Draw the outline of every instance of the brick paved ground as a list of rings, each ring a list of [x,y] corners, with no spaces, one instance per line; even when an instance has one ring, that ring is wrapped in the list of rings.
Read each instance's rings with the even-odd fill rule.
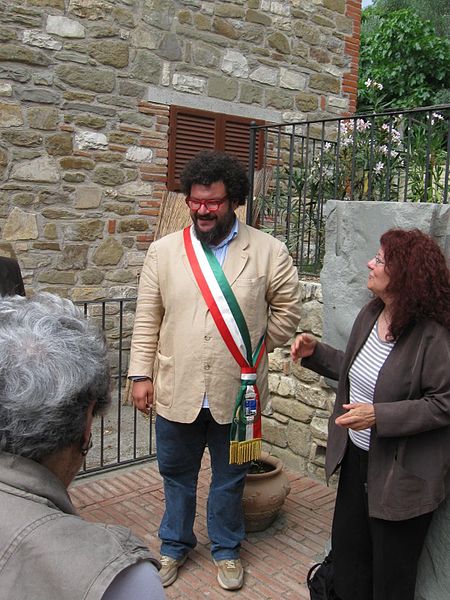
[[[209,483],[209,462],[207,456],[203,464],[199,482],[197,516],[195,528],[198,544],[181,570],[178,580],[166,590],[168,599],[204,599],[235,598],[239,600],[293,599],[297,600],[310,599],[304,582],[309,567],[320,559],[329,535],[334,495],[334,491],[315,481],[287,472],[290,481],[291,491],[285,502],[282,512],[273,525],[264,532],[249,534],[243,545],[241,556],[246,572],[245,584],[241,590],[233,593],[222,590],[216,582],[216,571],[210,559],[205,519],[207,490]],[[123,524],[127,526],[147,542],[150,548],[157,554],[159,546],[157,536],[157,531],[163,510],[164,498],[161,479],[155,461],[144,466],[134,467],[76,482],[70,489],[73,502],[86,520]]]

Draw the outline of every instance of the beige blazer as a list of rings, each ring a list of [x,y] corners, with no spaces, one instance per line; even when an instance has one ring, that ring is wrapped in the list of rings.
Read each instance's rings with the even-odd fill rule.
[[[147,254],[141,275],[130,359],[129,376],[145,375],[154,379],[156,412],[169,420],[187,423],[193,422],[201,409],[205,392],[208,398],[210,410],[217,423],[230,423],[240,380],[240,369],[224,343],[209,312],[197,285],[186,255],[181,231],[163,237],[151,245]],[[253,348],[263,333],[267,332],[266,343],[269,351],[286,343],[295,332],[299,320],[300,302],[298,274],[284,244],[269,235],[239,222],[238,234],[229,247],[223,268],[247,322]],[[268,399],[267,371],[268,365],[266,355],[258,367],[257,380],[263,408]]]

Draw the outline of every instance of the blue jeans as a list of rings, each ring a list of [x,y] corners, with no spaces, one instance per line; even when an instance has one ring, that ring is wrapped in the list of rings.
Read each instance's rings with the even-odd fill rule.
[[[159,536],[161,540],[161,554],[180,560],[198,543],[193,528],[196,511],[196,495],[198,478],[202,457],[207,444],[209,449],[212,475],[207,506],[207,523],[212,555],[215,560],[239,558],[240,544],[245,535],[242,507],[242,496],[248,465],[229,465],[229,437],[230,425],[220,425],[213,420],[209,409],[202,409],[194,423],[187,424],[170,421],[158,415],[156,421],[157,458],[160,472],[163,478],[165,497],[165,511],[159,530]]]

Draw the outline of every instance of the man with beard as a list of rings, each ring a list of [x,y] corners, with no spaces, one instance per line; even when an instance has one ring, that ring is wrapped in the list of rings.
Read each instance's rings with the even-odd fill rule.
[[[217,567],[217,579],[222,588],[232,590],[242,588],[244,575],[239,555],[240,545],[245,533],[241,503],[248,461],[257,456],[261,446],[261,412],[268,402],[267,353],[286,343],[296,330],[300,310],[298,274],[285,246],[273,237],[238,221],[234,211],[245,202],[249,187],[245,170],[238,160],[228,154],[204,151],[188,162],[181,175],[182,188],[193,224],[184,230],[166,236],[150,246],[141,274],[130,358],[129,377],[133,380],[132,395],[135,406],[146,415],[154,404],[156,408],[156,439],[158,465],[163,478],[166,506],[159,532],[161,543],[161,581],[167,587],[177,579],[178,571],[197,542],[193,527],[195,517],[197,480],[205,447],[209,448],[212,476],[208,499],[207,520],[213,561]]]

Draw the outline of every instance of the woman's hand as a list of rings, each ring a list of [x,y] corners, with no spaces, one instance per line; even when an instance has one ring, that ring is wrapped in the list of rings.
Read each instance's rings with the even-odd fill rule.
[[[305,358],[311,356],[314,352],[317,344],[317,340],[312,336],[308,334],[300,334],[293,343],[291,347],[291,356],[292,360],[296,361],[300,358]]]
[[[350,404],[344,404],[343,408],[348,411],[344,414],[336,418],[335,423],[339,426],[357,431],[370,428],[376,423],[374,404],[358,403],[352,403]]]

